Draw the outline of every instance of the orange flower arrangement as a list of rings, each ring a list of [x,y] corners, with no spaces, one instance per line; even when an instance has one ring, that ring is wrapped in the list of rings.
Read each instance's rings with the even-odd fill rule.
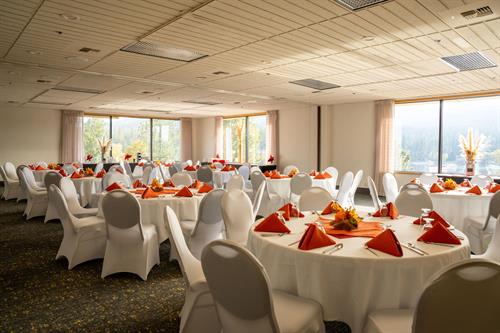
[[[452,190],[456,189],[457,185],[457,184],[453,179],[449,178],[443,183],[443,188],[448,190]]]
[[[85,174],[85,176],[89,177],[94,176],[94,171],[90,168],[86,168],[84,172]]]
[[[339,230],[352,230],[358,228],[358,223],[362,221],[362,217],[361,219],[354,208],[344,209],[338,204],[338,208],[335,214],[335,220],[330,223],[334,229]]]
[[[159,179],[154,178],[151,184],[151,189],[156,192],[161,192],[163,189],[163,187],[158,180]]]
[[[298,173],[298,169],[297,168],[293,168],[289,173],[288,175],[289,177],[293,177]]]
[[[57,163],[49,163],[48,165],[48,169],[53,170],[57,170],[58,166]]]

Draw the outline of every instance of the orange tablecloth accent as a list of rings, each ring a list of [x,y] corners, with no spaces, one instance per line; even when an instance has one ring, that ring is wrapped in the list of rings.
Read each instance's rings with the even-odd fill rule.
[[[380,222],[364,222],[362,221],[358,223],[358,228],[350,231],[344,230],[336,230],[328,224],[333,220],[329,219],[321,218],[319,220],[324,223],[324,227],[327,234],[334,236],[338,238],[359,237],[367,237],[371,238],[375,237],[384,230]]]

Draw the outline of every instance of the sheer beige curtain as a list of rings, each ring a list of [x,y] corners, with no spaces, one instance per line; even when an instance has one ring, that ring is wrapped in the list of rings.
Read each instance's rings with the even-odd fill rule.
[[[279,114],[278,110],[272,110],[266,112],[266,162],[270,155],[273,155],[275,159],[274,162],[277,166],[278,162],[279,152]]]
[[[380,192],[383,193],[383,186],[382,181],[383,175],[387,172],[392,172],[393,160],[393,130],[394,108],[394,100],[381,100],[375,101],[376,123],[376,139],[375,162],[375,183]]]
[[[63,110],[62,115],[61,147],[61,162],[65,163],[82,162],[83,158],[83,121],[84,113],[81,111]]]
[[[215,155],[219,154],[221,158],[224,154],[223,151],[223,117],[221,116],[217,116],[219,117],[215,117]]]
[[[192,119],[190,118],[182,118],[180,119],[181,123],[181,160],[184,161],[191,159],[192,159]]]

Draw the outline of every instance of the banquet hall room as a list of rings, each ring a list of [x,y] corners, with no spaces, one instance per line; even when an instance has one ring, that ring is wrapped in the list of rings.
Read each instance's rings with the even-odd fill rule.
[[[500,333],[500,141],[500,0],[0,0],[0,332],[354,333]]]

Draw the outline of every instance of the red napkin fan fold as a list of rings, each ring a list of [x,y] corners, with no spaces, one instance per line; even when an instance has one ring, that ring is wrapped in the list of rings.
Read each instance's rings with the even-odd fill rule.
[[[163,184],[163,187],[175,187],[175,185],[171,179],[167,179]]]
[[[82,175],[79,173],[75,171],[75,172],[72,173],[71,178],[75,179],[82,178]]]
[[[444,190],[441,185],[437,184],[438,183],[433,183],[429,191],[431,192],[429,193],[437,193],[444,192]]]
[[[401,246],[397,238],[394,233],[391,229],[387,229],[381,233],[377,236],[366,243],[367,246],[371,248],[397,257],[402,257],[403,253]]]
[[[103,178],[106,173],[107,172],[103,169],[97,173],[96,178]]]
[[[390,217],[391,219],[395,219],[399,216],[399,212],[397,208],[394,203],[390,202],[388,203],[387,203],[385,207],[372,214],[373,217]]]
[[[500,190],[500,184],[492,184],[489,189],[490,194],[491,193],[495,193]]]
[[[204,183],[198,190],[198,193],[207,193],[213,190],[213,186],[212,186],[209,184]]]
[[[298,218],[304,217],[304,213],[303,215],[292,203],[287,203],[289,204],[286,204],[279,209],[277,210],[284,212],[283,214],[283,218],[287,221],[289,221],[291,217],[300,217]]]
[[[457,245],[461,244],[460,240],[451,232],[443,225],[440,223],[436,223],[432,228],[426,231],[423,235],[418,238],[418,241],[429,242],[441,243],[452,244],[457,244]]]
[[[446,227],[446,228],[450,226],[450,224],[446,222],[446,220],[439,214],[435,211],[431,211],[428,215],[428,217],[434,219],[434,220],[432,223],[433,226],[435,223],[439,223]],[[419,225],[426,223],[424,221],[419,218],[412,223]]]
[[[299,242],[298,248],[302,250],[309,250],[313,249],[333,245],[337,243],[329,237],[321,230],[319,228],[316,224],[310,224],[308,228],[307,228]]]
[[[460,182],[460,186],[463,187],[472,187],[472,185],[468,179],[465,179],[461,184]]]
[[[40,166],[38,166],[34,169],[38,171],[43,170],[47,170],[45,168],[39,165]]]
[[[189,165],[185,167],[184,170],[187,171],[196,171],[196,168],[193,166]]]
[[[143,184],[141,180],[137,179],[133,184],[133,188],[142,188],[147,186]]]
[[[122,186],[118,183],[114,182],[105,189],[108,192],[115,190],[122,189]]]
[[[326,215],[333,214],[334,212],[333,207],[334,201],[331,202],[325,207],[321,213],[321,215]]]
[[[64,177],[67,177],[67,175],[65,171],[61,169],[60,171],[59,169],[59,174]]]
[[[148,186],[144,191],[141,196],[142,199],[156,198],[159,197],[159,194],[155,192]]]
[[[473,186],[470,190],[466,191],[467,194],[472,194],[481,195],[482,193],[482,192],[478,185]]]
[[[192,197],[193,195],[191,191],[190,191],[188,187],[185,186],[176,193],[175,194],[176,197]]]
[[[254,230],[260,232],[268,232],[285,233],[289,233],[291,232],[289,228],[280,220],[278,214],[276,213],[272,213],[256,226]]]
[[[202,182],[198,181],[200,180],[195,180],[190,186],[190,188],[197,189],[198,189],[202,186]]]

